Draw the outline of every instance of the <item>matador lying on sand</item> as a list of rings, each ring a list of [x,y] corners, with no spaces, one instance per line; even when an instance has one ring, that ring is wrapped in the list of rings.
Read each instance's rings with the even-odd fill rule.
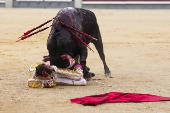
[[[73,69],[73,70],[65,68],[58,68],[55,66],[51,66],[45,62],[39,60],[34,64],[30,66],[30,76],[27,82],[27,84],[29,87],[38,88],[50,88],[55,86],[56,85],[86,85],[87,81],[83,78],[83,69],[81,65],[80,64],[76,64],[72,67]]]

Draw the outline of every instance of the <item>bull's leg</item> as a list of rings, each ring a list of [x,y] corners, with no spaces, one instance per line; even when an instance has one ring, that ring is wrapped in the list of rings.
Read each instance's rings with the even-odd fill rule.
[[[75,63],[80,64],[80,56],[78,55],[74,58],[75,62]],[[90,71],[90,68],[86,65],[87,70]]]
[[[79,61],[80,58],[78,54],[74,59],[75,61],[75,63],[81,63],[79,62],[80,60]]]
[[[98,25],[94,34],[94,37],[98,39],[99,40],[95,41],[93,40],[92,42],[95,46],[103,63],[105,72],[105,75],[106,77],[111,76],[111,73],[106,63],[105,59],[105,55],[103,49],[103,45],[101,36]]]
[[[89,67],[88,69],[86,65],[87,51],[87,47],[86,46],[82,44],[81,46],[80,57],[80,64],[82,65],[83,69],[83,71],[84,77],[87,81],[89,77],[91,77],[90,73],[89,72]]]

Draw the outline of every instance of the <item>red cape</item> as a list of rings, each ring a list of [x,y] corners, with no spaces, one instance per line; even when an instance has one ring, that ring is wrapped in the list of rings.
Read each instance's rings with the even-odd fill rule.
[[[102,103],[109,103],[126,102],[143,102],[160,101],[169,101],[170,99],[170,97],[165,97],[153,95],[147,94],[131,93],[114,92],[109,92],[111,93],[107,93],[98,95],[93,95],[79,98],[71,99],[71,102],[84,105],[88,105],[95,106]]]

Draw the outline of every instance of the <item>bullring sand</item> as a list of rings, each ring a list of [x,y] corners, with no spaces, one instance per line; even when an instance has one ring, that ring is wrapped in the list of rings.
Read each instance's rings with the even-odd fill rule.
[[[168,113],[170,110],[170,101],[158,102],[134,103],[117,103],[101,104],[95,107],[87,106],[71,103],[69,99],[80,97],[111,92],[118,92],[141,93],[170,97],[170,30],[170,15],[169,10],[124,10],[102,9],[91,9],[96,15],[103,40],[105,56],[113,78],[105,78],[103,65],[95,48],[92,43],[90,46],[95,52],[88,50],[87,64],[96,75],[94,79],[103,79],[99,81],[109,85],[116,86],[114,87],[108,87],[97,83],[93,81],[88,82],[87,86],[56,86],[55,88],[37,89],[26,87],[27,81],[29,74],[28,70],[31,64],[35,63],[37,60],[41,60],[43,55],[48,55],[48,52],[46,48],[46,43],[50,30],[50,29],[35,35],[25,40],[19,42],[15,42],[19,36],[20,36],[26,31],[41,24],[46,21],[54,17],[60,9],[16,9],[0,8],[0,85],[0,113],[80,113],[124,113]]]

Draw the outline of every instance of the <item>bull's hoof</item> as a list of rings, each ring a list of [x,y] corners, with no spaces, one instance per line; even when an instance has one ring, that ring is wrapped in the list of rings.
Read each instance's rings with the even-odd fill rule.
[[[91,78],[95,76],[95,74],[90,72],[89,71],[88,76],[84,76],[84,78],[87,80],[85,81],[89,81],[93,79]]]
[[[105,77],[108,77],[113,78],[111,76],[111,72],[109,71],[110,72],[105,72]]]
[[[90,74],[93,78],[95,75],[95,74],[90,72]]]
[[[110,77],[111,79],[111,72],[107,66],[103,69],[105,69],[105,77]]]
[[[87,81],[91,81],[92,80],[92,76],[91,75],[87,77],[85,77],[83,78]]]

